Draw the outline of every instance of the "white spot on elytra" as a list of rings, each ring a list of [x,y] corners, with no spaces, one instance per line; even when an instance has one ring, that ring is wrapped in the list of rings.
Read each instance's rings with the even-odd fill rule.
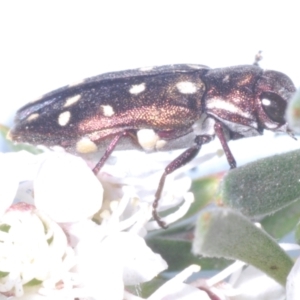
[[[71,106],[72,105],[76,103],[81,97],[81,95],[77,95],[70,97],[66,99],[64,106],[65,107]]]
[[[82,137],[76,144],[76,151],[79,153],[83,153],[81,154],[87,153],[96,152],[98,149],[96,144],[87,137]]]
[[[192,82],[187,81],[183,81],[178,83],[177,82],[176,86],[180,93],[185,94],[191,94],[196,93],[197,89],[197,86]]]
[[[158,140],[156,144],[156,149],[159,150],[163,148],[167,143],[167,141],[165,140]]]
[[[151,129],[139,129],[141,130],[137,131],[137,135],[138,141],[141,146],[144,150],[149,151],[154,150],[157,142],[159,140],[159,136]]]
[[[266,106],[270,106],[271,105],[271,101],[268,99],[265,98],[261,100],[262,105]]]
[[[60,126],[64,126],[67,125],[70,120],[71,115],[70,111],[66,111],[62,113],[58,116],[58,123]]]
[[[211,109],[218,109],[227,111],[231,113],[235,113],[246,118],[247,118],[251,119],[251,115],[246,111],[241,110],[238,106],[231,103],[225,100],[217,98],[212,98],[214,99],[210,99],[206,104],[206,108]]]
[[[38,113],[34,113],[30,115],[29,115],[26,120],[27,121],[32,121],[38,118],[39,116],[39,114]]]
[[[104,116],[109,117],[113,116],[115,113],[115,112],[112,106],[108,105],[101,105],[100,108]]]
[[[144,91],[146,87],[145,83],[141,83],[141,84],[134,85],[133,84],[129,90],[130,93],[133,94],[138,94]]]

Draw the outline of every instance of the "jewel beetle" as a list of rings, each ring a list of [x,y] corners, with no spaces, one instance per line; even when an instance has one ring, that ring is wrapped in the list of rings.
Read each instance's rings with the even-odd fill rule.
[[[166,167],[158,185],[153,204],[153,217],[161,227],[166,227],[156,211],[162,192],[166,176],[193,159],[199,152],[203,144],[209,143],[216,135],[221,143],[231,168],[236,168],[236,162],[228,146],[227,141],[263,134],[264,129],[292,134],[285,119],[285,111],[289,100],[295,91],[295,86],[285,74],[275,71],[262,69],[256,65],[245,65],[212,69],[202,65],[178,64],[108,73],[86,79],[51,92],[19,109],[16,115],[15,124],[9,135],[12,140],[51,147],[59,145],[69,152],[81,155],[102,152],[101,157],[93,170],[96,175],[114,150],[139,149],[148,152],[187,149]]]

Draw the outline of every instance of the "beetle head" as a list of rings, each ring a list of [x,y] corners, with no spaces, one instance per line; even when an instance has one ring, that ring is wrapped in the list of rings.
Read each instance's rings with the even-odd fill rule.
[[[285,74],[274,71],[268,70],[264,71],[262,75],[257,82],[255,87],[256,101],[257,112],[259,121],[262,127],[269,130],[276,131],[281,131],[285,132],[290,133],[287,123],[285,119],[285,114],[288,103],[292,96],[296,90],[294,85],[292,81]]]

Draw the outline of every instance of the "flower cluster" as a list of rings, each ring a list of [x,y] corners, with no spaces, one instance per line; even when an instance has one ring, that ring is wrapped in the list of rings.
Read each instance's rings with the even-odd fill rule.
[[[151,198],[157,185],[159,172],[137,176],[137,170],[131,169],[131,176],[121,169],[118,174],[112,174],[109,168],[96,177],[83,159],[68,154],[51,152],[37,155],[21,152],[0,154],[1,175],[0,208],[0,293],[9,299],[123,299],[125,285],[135,285],[148,281],[167,268],[167,264],[160,255],[155,253],[145,244],[144,237],[148,230],[158,228],[157,224],[151,220]],[[167,185],[174,188],[167,188],[161,205],[169,208],[171,202],[177,204],[184,198],[186,200],[180,209],[164,221],[175,220],[183,215],[192,201],[191,194],[187,193],[190,186],[190,178],[178,175],[170,176]],[[135,182],[134,188],[130,181],[137,177],[141,182]],[[147,175],[147,181],[143,180]]]
[[[168,267],[164,259],[148,247],[144,239],[149,231],[159,229],[158,224],[152,220],[152,202],[162,170],[170,159],[160,154],[151,160],[143,153],[129,152],[115,154],[121,157],[111,157],[101,172],[96,177],[86,162],[80,158],[63,152],[48,152],[38,155],[33,155],[22,151],[15,153],[0,153],[1,179],[0,200],[0,300],[76,300],[96,300],[101,299],[124,300],[140,300],[144,299],[129,292],[125,286],[137,285],[151,280]],[[245,269],[245,264],[238,261],[210,279],[195,281],[191,284],[184,283],[187,278],[200,270],[199,266],[191,265],[164,284],[146,299],[150,300],[171,299],[205,300],[284,299],[293,300],[299,298],[298,292],[299,262],[296,263],[288,278],[286,289],[262,272],[250,266]],[[180,205],[176,210],[163,218],[168,225],[184,215],[193,201],[193,196],[189,191],[191,179],[183,172],[216,154],[212,154],[204,157],[197,158],[192,163],[168,176],[159,209],[164,210]]]

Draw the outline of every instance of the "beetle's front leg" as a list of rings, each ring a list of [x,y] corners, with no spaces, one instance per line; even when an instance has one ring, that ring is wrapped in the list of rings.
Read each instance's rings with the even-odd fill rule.
[[[214,128],[215,132],[221,143],[223,149],[225,153],[226,157],[231,169],[236,168],[236,162],[234,157],[231,152],[230,148],[228,147],[227,140],[226,140],[222,125],[220,122],[216,122],[214,126]]]
[[[204,135],[202,136],[197,136],[195,139],[195,145],[185,151],[168,165],[165,169],[165,170],[161,178],[159,183],[158,188],[155,194],[155,199],[152,206],[153,206],[153,212],[152,210],[153,219],[157,222],[159,226],[163,228],[167,228],[167,227],[164,221],[162,221],[157,211],[158,204],[162,193],[166,177],[177,169],[183,166],[194,158],[196,157],[200,150],[202,145],[212,140],[212,136]]]

